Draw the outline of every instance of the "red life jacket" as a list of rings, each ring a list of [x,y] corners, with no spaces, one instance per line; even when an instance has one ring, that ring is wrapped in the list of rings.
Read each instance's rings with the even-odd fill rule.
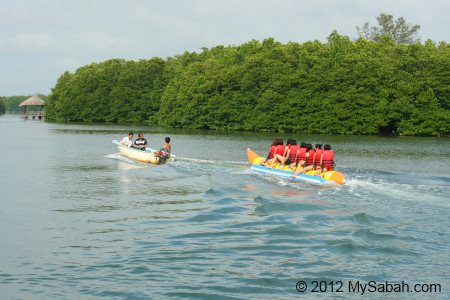
[[[284,145],[277,145],[276,148],[275,154],[278,154],[283,156],[284,155],[285,147]]]
[[[322,149],[316,149],[315,152],[315,162],[314,162],[316,166],[319,166],[320,165],[320,161],[324,150]]]
[[[309,151],[309,154],[307,162],[307,166],[313,165],[314,161],[315,149],[314,151],[313,149]]]
[[[276,146],[272,145],[273,146],[270,146],[269,150],[268,159],[272,159],[274,157]]]
[[[297,151],[301,148],[297,145],[291,145],[290,147],[290,151],[289,158],[291,163],[296,162],[296,159]],[[298,160],[298,155],[297,158]]]
[[[333,170],[334,155],[334,151],[332,150],[324,150],[322,158],[322,168],[326,168],[328,171]]]
[[[298,152],[297,162],[304,161],[306,160],[306,148],[299,148],[299,154]]]

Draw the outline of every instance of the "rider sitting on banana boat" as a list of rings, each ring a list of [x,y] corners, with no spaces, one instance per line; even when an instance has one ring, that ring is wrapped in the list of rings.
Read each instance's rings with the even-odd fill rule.
[[[298,150],[296,154],[295,160],[290,164],[291,169],[296,170],[297,166],[302,165],[303,165],[306,159],[306,155],[307,151],[306,144],[305,142],[301,142],[301,143]]]
[[[277,139],[277,144],[274,149],[273,156],[273,158],[268,160],[266,163],[266,166],[270,168],[272,168],[277,161],[278,163],[278,159],[281,158],[281,159],[284,157],[287,146],[284,145],[282,139]]]
[[[316,167],[316,171],[314,175],[317,176],[321,173],[324,172],[331,171],[333,170],[334,162],[334,152],[329,144],[325,144],[324,147],[323,153],[320,157],[319,163]]]
[[[307,145],[306,143],[306,148],[305,159],[298,162],[295,173],[293,176],[295,178],[298,174],[303,173],[301,174],[305,173],[310,170],[313,169],[314,165],[314,160],[315,152],[310,143],[308,143]]]
[[[324,172],[333,170],[334,162],[334,153],[329,144],[326,144],[322,150],[322,144],[315,144],[315,149],[313,149],[312,145],[301,142],[300,147],[296,141],[288,138],[286,146],[283,145],[283,140],[278,138],[273,140],[272,144],[271,144],[267,158],[260,163],[260,164],[270,168],[274,167],[276,163],[280,162],[283,169],[286,164],[296,173],[292,176],[295,177],[299,174],[303,174],[311,170],[315,170],[314,176],[317,176]]]
[[[267,167],[273,167],[277,162],[281,162],[283,168],[287,162],[289,165],[289,162],[288,161],[290,157],[289,158],[290,151],[290,147],[293,141],[292,139],[288,139],[286,142],[286,146],[281,145],[283,148],[283,153],[281,154],[280,155],[281,151],[282,148],[277,146],[273,159],[273,162]]]
[[[307,158],[305,166],[300,163],[293,177],[294,178],[301,173],[303,174],[310,170],[315,170],[314,176],[318,176],[322,173],[333,170],[334,162],[334,153],[329,144],[325,145],[323,151],[320,144],[316,144],[316,149],[312,151],[312,145],[308,144],[306,148],[310,150],[307,153]]]
[[[286,144],[284,155],[275,155],[275,159],[273,165],[272,163],[272,167],[276,162],[280,162],[281,164],[281,168],[284,168],[286,164],[287,165],[294,171],[296,167],[299,162],[305,160],[306,148],[306,144],[302,141],[300,146],[298,145],[296,140],[292,139],[288,139],[287,142],[287,146]]]
[[[294,169],[297,164],[299,158],[300,150],[301,149],[299,145],[297,145],[297,141],[292,139],[291,140],[288,152],[286,155],[287,157],[284,163],[283,164],[282,162],[283,168],[285,164],[288,164],[291,169]]]
[[[262,165],[266,165],[266,166],[271,164],[272,163],[274,159],[276,146],[277,146],[280,140],[280,139],[277,138],[273,140],[271,145],[269,149],[268,155],[267,155],[266,159],[263,160],[259,163]],[[281,141],[282,143],[282,140]]]

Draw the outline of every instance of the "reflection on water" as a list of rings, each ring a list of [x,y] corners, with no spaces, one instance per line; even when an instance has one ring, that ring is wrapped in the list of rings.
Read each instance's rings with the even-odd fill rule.
[[[0,220],[0,288],[5,299],[77,299],[110,298],[131,299],[174,298],[287,299],[299,297],[294,284],[300,280],[339,280],[427,282],[445,283],[449,281],[449,204],[450,161],[442,158],[449,157],[450,141],[446,139],[360,137],[303,135],[295,138],[314,142],[330,142],[337,153],[339,167],[346,175],[349,181],[345,186],[323,188],[250,172],[246,164],[245,149],[249,146],[263,154],[274,134],[239,133],[181,130],[134,126],[62,124],[19,122],[12,116],[1,116],[0,131],[5,140],[16,141],[3,145],[0,163],[1,201]],[[173,164],[154,166],[134,162],[120,156],[111,140],[120,138],[130,130],[144,132],[151,145],[159,145],[165,136],[171,136],[174,151],[181,159]],[[426,163],[426,173],[417,170]],[[448,299],[448,291],[441,293]]]

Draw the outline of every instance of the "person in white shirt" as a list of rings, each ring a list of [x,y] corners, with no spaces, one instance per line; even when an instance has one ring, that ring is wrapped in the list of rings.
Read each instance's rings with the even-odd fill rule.
[[[130,147],[133,145],[133,140],[132,142],[133,137],[133,133],[131,131],[126,138],[125,136],[121,141],[121,144],[125,146]]]

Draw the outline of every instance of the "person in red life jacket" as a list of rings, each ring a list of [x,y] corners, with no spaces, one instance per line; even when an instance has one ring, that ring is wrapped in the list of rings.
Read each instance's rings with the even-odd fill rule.
[[[284,150],[283,154],[278,154],[281,153],[281,147],[279,148],[277,148],[276,152],[272,166],[278,162],[280,162],[282,165],[283,168],[287,162],[288,158],[289,160],[290,146],[292,145],[292,141],[293,142],[297,143],[294,141],[296,140],[288,139],[286,143],[286,146],[284,146]]]
[[[291,166],[293,169],[302,168],[306,160],[306,152],[307,154],[306,143],[301,141],[295,162],[295,165]]]
[[[313,148],[312,150],[312,145],[308,143],[307,145],[306,143],[306,155],[305,160],[299,161],[298,165],[294,175],[293,174],[294,179],[298,174],[303,173],[301,174],[305,173],[310,170],[313,169],[314,165],[315,150]]]
[[[265,160],[261,161],[260,165],[264,165],[274,158],[276,146],[277,146],[279,139],[274,139],[272,142],[271,146],[270,146],[268,154]]]
[[[278,157],[283,156],[285,152],[285,147],[287,147],[283,145],[283,140],[279,138],[277,144],[275,148],[274,156],[273,158],[268,160],[266,164],[267,167],[272,168],[277,161],[278,161]]]
[[[322,155],[324,150],[322,148],[322,144],[315,144],[315,149],[314,164],[314,168],[312,168],[316,170],[319,166],[320,168],[320,163]]]
[[[291,169],[294,169],[298,161],[297,160],[299,156],[300,147],[295,140],[291,140],[291,142],[285,163],[289,165]]]
[[[324,150],[319,164],[316,172],[315,175],[318,175],[323,172],[331,171],[333,170],[334,162],[334,152],[329,144],[325,144],[327,145],[324,145]]]

